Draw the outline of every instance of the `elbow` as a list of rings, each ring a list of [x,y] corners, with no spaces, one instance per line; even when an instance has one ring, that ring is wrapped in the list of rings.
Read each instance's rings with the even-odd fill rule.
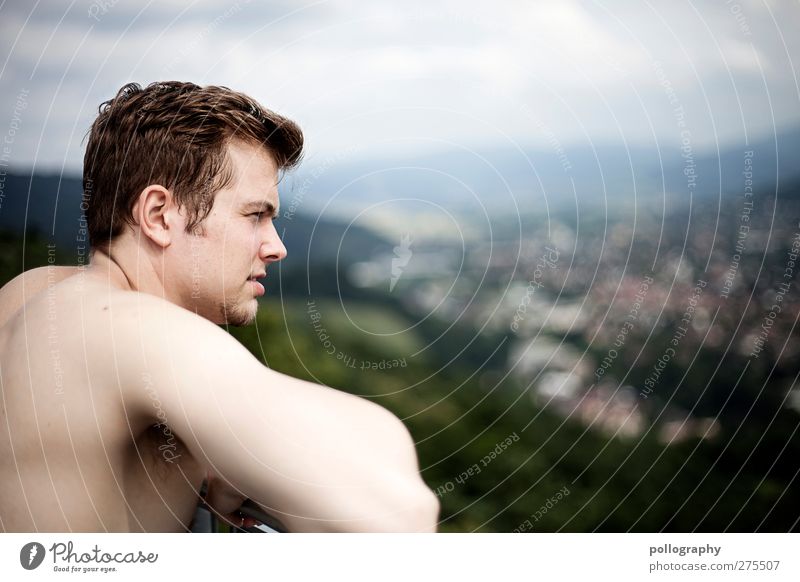
[[[397,470],[399,475],[393,486],[388,489],[395,491],[395,507],[402,508],[399,512],[395,513],[395,522],[389,524],[388,531],[436,533],[440,510],[440,500],[424,482],[419,473],[419,468],[414,443],[408,430],[401,422],[397,421],[399,435],[396,440],[397,460]]]
[[[433,492],[419,480],[413,487],[409,487],[394,505],[394,511],[387,515],[386,519],[374,524],[378,531],[394,532],[433,533],[437,531],[440,508],[439,500]]]
[[[308,516],[298,519],[294,516],[287,516],[285,523],[289,530],[293,532],[386,533],[436,533],[440,508],[439,499],[419,478],[411,486],[400,488],[381,487],[379,494],[365,497],[361,494],[358,499],[341,500],[335,504],[338,511],[348,507],[346,514],[340,514],[335,518],[312,518]]]
[[[438,497],[429,489],[423,485],[416,501],[416,516],[413,531],[427,533],[436,533],[438,524],[440,511],[440,503]]]

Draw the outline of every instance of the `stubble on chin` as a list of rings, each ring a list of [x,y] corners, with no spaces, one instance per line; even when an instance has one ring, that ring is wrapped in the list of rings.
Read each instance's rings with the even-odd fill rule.
[[[251,308],[244,304],[233,301],[225,301],[219,305],[219,309],[222,320],[225,324],[237,327],[241,327],[249,325],[255,321],[257,312],[257,302],[255,308]]]

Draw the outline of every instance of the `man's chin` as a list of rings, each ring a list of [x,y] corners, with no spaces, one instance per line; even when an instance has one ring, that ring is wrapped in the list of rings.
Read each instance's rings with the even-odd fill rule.
[[[247,326],[255,322],[258,308],[258,303],[256,299],[250,301],[251,305],[241,305],[243,304],[227,305],[223,304],[220,308],[222,319],[224,324],[237,327]]]

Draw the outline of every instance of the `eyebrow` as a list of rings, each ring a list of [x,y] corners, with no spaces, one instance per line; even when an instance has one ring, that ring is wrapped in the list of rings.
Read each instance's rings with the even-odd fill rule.
[[[256,213],[265,213],[274,218],[277,214],[277,209],[270,201],[254,201],[245,204],[241,207],[241,211],[245,214]]]

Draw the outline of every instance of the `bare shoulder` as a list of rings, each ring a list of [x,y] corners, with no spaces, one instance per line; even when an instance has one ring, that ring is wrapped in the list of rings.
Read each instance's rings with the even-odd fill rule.
[[[187,310],[152,295],[119,291],[108,296],[108,306],[103,305],[97,315],[110,332],[98,338],[99,349],[113,348],[113,355],[105,361],[114,363],[114,372],[122,378],[127,378],[126,389],[132,406],[151,411],[153,395],[148,385],[158,390],[160,405],[166,410],[172,410],[171,419],[178,433],[190,430],[198,435],[203,433],[197,426],[204,425],[216,439],[227,432],[232,424],[255,423],[270,426],[279,434],[328,434],[327,446],[335,450],[337,437],[343,438],[340,427],[357,427],[359,441],[366,435],[363,446],[380,450],[383,458],[406,470],[417,471],[417,462],[412,439],[402,422],[388,410],[366,399],[329,387],[301,380],[275,371],[265,366],[232,336],[215,324]],[[347,440],[355,433],[347,432]]]
[[[219,326],[196,314],[161,298],[149,294],[115,290],[105,295],[103,301],[91,303],[91,313],[86,312],[84,319],[98,328],[103,327],[107,331],[98,334],[97,343],[113,347],[115,353],[134,369],[134,373],[142,372],[155,376],[179,372],[180,377],[173,380],[174,385],[192,384],[194,393],[200,392],[199,384],[211,384],[213,391],[225,390],[226,396],[243,398],[238,403],[275,392],[282,399],[286,397],[286,390],[290,390],[294,399],[312,398],[328,404],[345,402],[359,405],[372,411],[386,411],[367,400],[324,386],[300,380],[272,370],[264,365],[237,340]]]
[[[0,288],[0,328],[18,311],[33,298],[43,291],[78,273],[82,268],[73,266],[61,266],[49,265],[28,270],[20,274]]]
[[[157,297],[113,297],[109,309],[116,324],[115,355],[122,378],[127,378],[126,410],[143,415],[159,411],[165,424],[178,434],[196,460],[222,477],[233,490],[268,509],[292,531],[428,531],[434,527],[438,504],[421,479],[413,439],[400,419],[381,406],[349,393],[284,375],[267,368],[230,335],[215,325],[177,306],[163,304]]]
[[[228,356],[255,360],[243,346],[231,336],[216,325],[188,310],[157,296],[146,293],[105,288],[100,292],[84,291],[81,308],[83,322],[93,330],[95,337],[93,343],[101,349],[110,347],[126,361],[148,369],[160,364],[176,364],[207,372],[210,365]],[[220,357],[212,359],[203,358],[207,353],[215,353]]]

